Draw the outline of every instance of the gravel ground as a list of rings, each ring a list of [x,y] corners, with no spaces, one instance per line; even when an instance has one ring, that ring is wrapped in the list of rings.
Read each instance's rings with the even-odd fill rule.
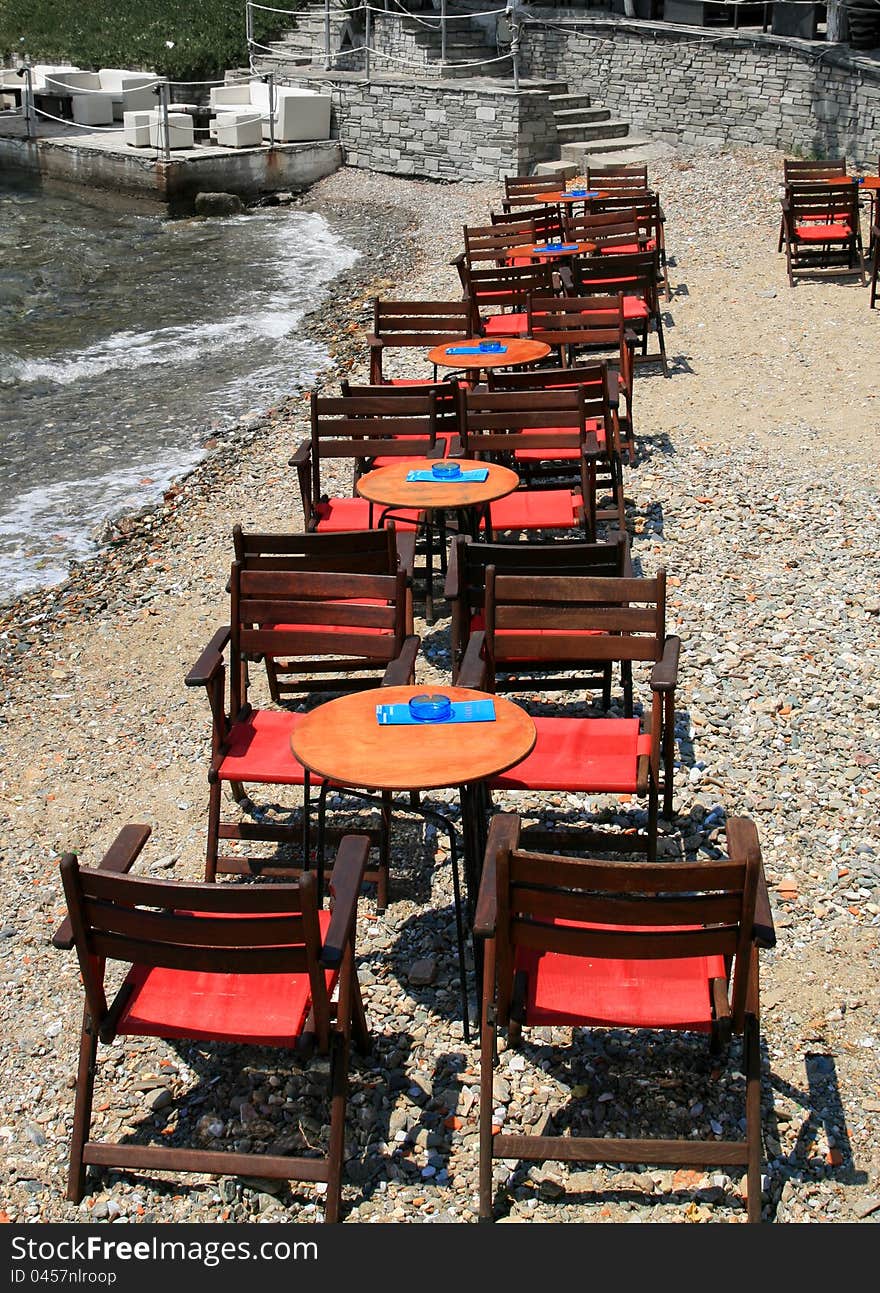
[[[627,478],[636,559],[646,574],[664,564],[670,576],[670,621],[684,641],[677,727],[680,760],[670,844],[700,858],[723,852],[725,815],[747,813],[758,822],[779,936],[777,951],[763,956],[765,1218],[779,1222],[880,1218],[880,1108],[877,958],[880,888],[877,524],[877,363],[879,318],[856,283],[804,283],[791,291],[775,248],[781,154],[753,151],[677,154],[650,167],[666,209],[673,289],[667,339],[674,376],[638,372],[635,408],[642,462]],[[63,1200],[81,995],[75,962],[48,942],[62,912],[56,857],[69,848],[94,863],[125,821],[149,821],[155,833],[137,869],[187,879],[201,875],[209,724],[204,697],[184,690],[183,675],[224,617],[231,528],[298,529],[303,519],[287,458],[306,430],[305,394],[297,393],[211,442],[205,462],[151,513],[116,523],[104,558],[76,569],[65,586],[0,609],[3,711],[0,741],[4,885],[0,1140],[4,1146],[2,1210],[10,1221],[96,1220],[119,1221],[317,1220],[320,1195],[263,1181],[104,1173],[78,1209]],[[403,815],[396,819],[392,903],[378,919],[371,889],[360,904],[359,971],[376,1048],[354,1064],[344,1202],[348,1221],[471,1221],[476,1217],[477,1047],[464,1045],[458,1006],[450,878],[443,838]],[[643,1082],[644,1039],[615,1032],[571,1042],[565,1030],[544,1030],[519,1052],[502,1051],[495,1087],[498,1120],[511,1126],[574,1125],[584,1134],[651,1131],[729,1135],[738,1127],[742,1083],[734,1064],[717,1072],[700,1040],[676,1039],[650,1049],[662,1079]],[[291,1071],[271,1053],[133,1039],[102,1049],[95,1134],[284,1150],[320,1137],[319,1071]],[[364,376],[370,295],[453,297],[462,223],[481,223],[498,187],[436,185],[343,171],[314,187],[303,202],[353,229],[365,256],[336,286],[332,304],[306,321],[334,358],[325,380]],[[497,1164],[498,1214],[510,1220],[743,1221],[743,1181],[723,1173]],[[530,807],[639,822],[638,808],[565,796]],[[447,619],[423,632],[422,680],[448,680]]]

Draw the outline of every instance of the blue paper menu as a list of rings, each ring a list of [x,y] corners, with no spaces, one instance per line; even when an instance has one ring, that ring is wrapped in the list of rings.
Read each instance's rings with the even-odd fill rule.
[[[452,702],[452,715],[443,719],[420,720],[414,717],[407,703],[381,704],[376,706],[377,721],[381,725],[410,725],[417,726],[496,721],[494,701],[490,699],[473,701],[460,701]]]

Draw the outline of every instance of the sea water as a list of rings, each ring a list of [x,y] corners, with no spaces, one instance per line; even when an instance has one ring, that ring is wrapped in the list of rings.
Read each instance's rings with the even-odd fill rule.
[[[95,534],[106,517],[156,501],[171,482],[197,463],[207,434],[311,381],[329,361],[325,351],[302,332],[302,319],[320,300],[335,276],[352,264],[359,254],[318,214],[275,206],[222,220],[169,221],[156,216],[106,209],[0,182],[0,525],[0,600],[65,579],[71,559],[86,560],[99,550]]]

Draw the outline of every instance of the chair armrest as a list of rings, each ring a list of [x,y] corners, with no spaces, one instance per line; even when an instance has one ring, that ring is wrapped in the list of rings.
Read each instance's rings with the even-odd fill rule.
[[[387,665],[382,679],[381,686],[404,686],[409,685],[414,671],[416,659],[421,643],[421,638],[417,635],[412,635],[405,638],[399,655]]]
[[[99,865],[98,869],[124,875],[130,870],[151,835],[151,826],[143,824],[131,824],[122,828],[113,843],[107,850]],[[52,946],[62,950],[68,950],[73,946],[74,940],[70,916],[67,916],[52,937]],[[66,854],[62,859],[62,864],[69,859],[75,861],[75,854]]]
[[[614,369],[609,368],[607,373],[609,402],[612,408],[616,409],[619,405],[620,393],[620,384],[618,372]]]
[[[368,346],[370,350],[375,350],[384,348],[384,341],[375,334],[370,333],[366,338]]]
[[[324,939],[320,958],[322,966],[329,969],[337,968],[341,963],[353,931],[359,894],[367,861],[370,844],[369,836],[351,834],[343,837],[340,842],[330,881],[330,888],[334,901],[330,923]]]
[[[289,465],[298,468],[307,465],[310,459],[311,445],[311,441],[304,441],[298,446],[293,455],[289,460]]]
[[[479,690],[484,690],[488,681],[488,665],[484,655],[485,635],[484,630],[477,630],[470,635],[462,661],[457,681],[458,686]]]
[[[654,691],[663,692],[673,691],[677,685],[678,669],[681,641],[677,636],[670,636],[666,638],[662,657],[654,666],[651,677],[651,686]]]
[[[405,573],[409,581],[414,577],[415,552],[416,542],[416,531],[410,531],[395,529],[396,544],[399,566]]]
[[[519,839],[520,829],[520,816],[510,813],[500,813],[493,816],[490,823],[481,877],[473,928],[474,937],[494,937],[497,919],[496,861],[499,851],[515,849]]]
[[[460,267],[466,263],[466,253],[463,249],[454,257],[449,261],[449,265],[456,268],[460,271]]]
[[[231,636],[231,627],[227,625],[217,630],[195,664],[186,676],[184,685],[191,686],[210,685],[223,663],[222,653]]]
[[[732,860],[744,863],[756,855],[759,868],[753,935],[753,941],[758,947],[771,948],[776,945],[776,936],[756,826],[750,818],[742,817],[729,818],[726,827],[728,853]]]

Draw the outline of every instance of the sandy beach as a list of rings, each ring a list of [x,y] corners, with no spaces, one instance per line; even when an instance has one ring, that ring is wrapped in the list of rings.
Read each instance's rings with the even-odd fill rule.
[[[780,944],[762,959],[766,1168],[763,1216],[776,1223],[880,1218],[880,1041],[877,948],[880,925],[880,591],[877,580],[880,317],[855,279],[800,283],[792,290],[776,247],[782,154],[758,150],[679,152],[648,167],[666,212],[672,300],[664,305],[671,377],[652,367],[638,370],[633,407],[640,462],[625,477],[635,558],[644,574],[666,567],[670,585],[669,630],[682,636],[675,819],[667,833],[693,858],[723,853],[725,816],[752,815],[761,839]],[[154,832],[137,870],[165,877],[202,877],[210,724],[205,698],[182,681],[216,627],[226,621],[232,525],[273,532],[303,528],[291,453],[308,432],[308,392],[296,391],[271,410],[250,412],[151,513],[117,522],[103,556],[74,570],[68,583],[0,608],[0,854],[3,872],[0,1143],[3,1147],[1,1208],[9,1221],[316,1221],[321,1196],[260,1181],[106,1173],[77,1208],[64,1199],[81,999],[76,957],[52,949],[50,938],[63,913],[57,856],[68,849],[95,864],[125,822],[149,822]],[[354,1064],[344,1204],[347,1222],[476,1221],[477,1046],[464,1044],[458,1006],[449,868],[442,837],[404,817],[395,831],[391,905],[377,919],[372,888],[360,901],[359,970],[375,1050]],[[322,386],[365,377],[372,296],[455,298],[462,224],[486,223],[501,186],[432,184],[343,169],[302,196],[301,205],[327,215],[361,213],[362,257],[302,329],[331,353]],[[296,1107],[308,1079],[271,1054],[123,1039],[102,1052],[97,1131],[109,1136],[195,1135],[208,1147],[291,1145]],[[522,1164],[499,1173],[500,1212],[512,1221],[744,1221],[739,1176]],[[504,1116],[537,1126],[569,1101],[563,1032],[525,1055],[502,1052],[495,1095]],[[617,1067],[632,1066],[632,1047],[587,1039],[580,1043],[590,1115],[607,1135],[639,1121]],[[449,681],[448,622],[442,602],[434,626],[416,617],[423,643],[418,680]],[[716,1117],[717,1102],[687,1096],[685,1081],[707,1082],[706,1064],[684,1058],[680,1092],[690,1123]],[[740,1116],[736,1076],[708,1077],[728,1121]],[[540,806],[544,812],[596,809],[582,798]],[[670,1072],[694,1044],[671,1043]],[[636,805],[612,804],[619,819],[640,820]],[[429,963],[429,983],[410,975],[415,961]],[[422,371],[412,355],[399,372]]]

